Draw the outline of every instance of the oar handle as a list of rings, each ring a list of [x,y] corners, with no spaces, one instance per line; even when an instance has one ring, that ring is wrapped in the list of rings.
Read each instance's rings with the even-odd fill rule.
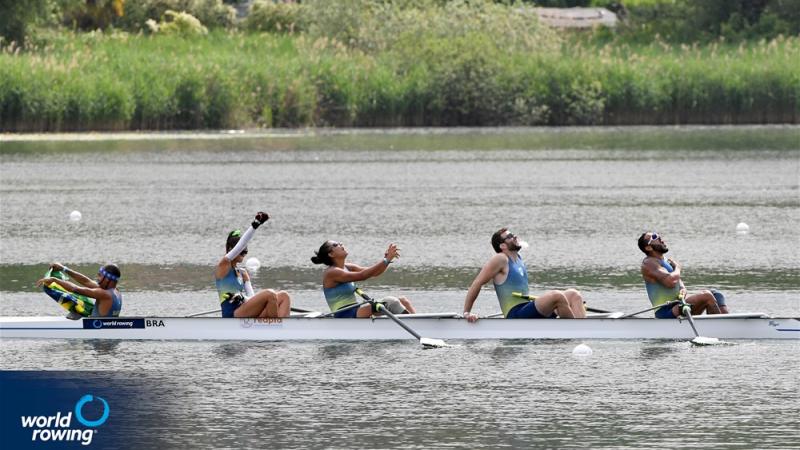
[[[539,297],[530,295],[519,293],[521,292],[512,292],[512,296],[525,299],[530,300],[532,301],[537,299]]]
[[[360,296],[365,300],[368,302],[372,303],[376,301],[373,299],[359,288],[356,288],[355,293]]]

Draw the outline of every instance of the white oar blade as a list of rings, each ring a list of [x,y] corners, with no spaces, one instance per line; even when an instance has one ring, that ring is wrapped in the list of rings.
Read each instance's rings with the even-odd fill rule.
[[[691,340],[691,343],[698,346],[706,346],[723,344],[725,343],[717,338],[700,336],[698,336]]]
[[[435,339],[422,337],[419,342],[426,348],[438,348],[449,347],[449,345],[440,339]]]

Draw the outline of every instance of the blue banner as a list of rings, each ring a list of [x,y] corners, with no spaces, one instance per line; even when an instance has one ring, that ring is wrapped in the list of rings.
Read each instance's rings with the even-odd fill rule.
[[[147,432],[151,423],[164,429],[166,416],[161,408],[149,399],[147,386],[141,378],[129,373],[111,372],[0,371],[0,395],[2,402],[0,417],[0,431],[4,448],[120,448],[160,446],[159,438]]]

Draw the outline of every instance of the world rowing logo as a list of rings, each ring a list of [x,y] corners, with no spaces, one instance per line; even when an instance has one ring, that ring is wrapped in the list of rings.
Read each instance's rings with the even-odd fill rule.
[[[90,445],[94,436],[98,431],[94,429],[102,425],[108,420],[110,413],[110,408],[105,399],[88,394],[84,394],[77,402],[74,407],[74,413],[77,421],[87,429],[72,428],[72,410],[64,414],[61,410],[51,416],[20,416],[22,427],[32,429],[31,441],[52,442],[64,442],[79,441],[83,446]],[[96,400],[102,405],[102,412],[96,420],[90,420],[84,414],[84,406]]]
[[[102,397],[96,397],[103,405],[103,412],[100,418],[92,421],[85,419],[82,413],[82,409],[85,404],[90,402],[95,398],[90,394],[86,394],[77,402],[74,409],[77,420],[84,425],[88,427],[97,427],[105,423],[108,418],[110,410],[107,402]]]

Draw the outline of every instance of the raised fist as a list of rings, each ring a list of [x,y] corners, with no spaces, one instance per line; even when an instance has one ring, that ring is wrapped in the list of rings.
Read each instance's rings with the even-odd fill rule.
[[[251,226],[255,229],[259,228],[258,227],[269,219],[269,215],[267,213],[263,212],[258,212],[255,217],[255,219],[252,223]]]

